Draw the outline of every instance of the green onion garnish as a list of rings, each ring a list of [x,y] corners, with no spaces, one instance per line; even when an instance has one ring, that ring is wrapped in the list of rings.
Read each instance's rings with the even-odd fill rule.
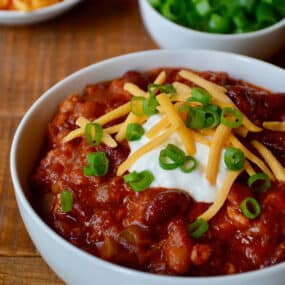
[[[184,161],[182,165],[180,165],[180,169],[185,173],[189,173],[193,171],[196,167],[197,165],[197,161],[194,157],[190,156],[186,156]]]
[[[251,187],[254,192],[259,193],[264,192],[270,188],[271,187],[271,183],[270,179],[267,174],[263,173],[256,173],[248,178],[248,183],[249,187]]]
[[[144,100],[143,105],[143,109],[145,114],[150,115],[150,116],[157,113],[156,106],[157,108],[158,104],[156,97],[154,96],[156,95],[150,94],[150,96]]]
[[[197,218],[192,224],[188,225],[188,227],[187,229],[190,236],[196,239],[200,238],[208,229],[209,227],[208,222],[201,218]]]
[[[166,170],[172,170],[178,167],[183,164],[186,158],[186,156],[183,150],[182,150],[173,144],[168,144],[166,148],[161,151],[159,157],[159,161],[160,167]]]
[[[172,84],[165,84],[163,85],[151,83],[148,86],[148,91],[151,95],[155,95],[158,91],[161,93],[171,94],[175,94],[176,92],[176,91]]]
[[[70,212],[72,210],[73,204],[73,199],[72,192],[68,190],[63,190],[60,194],[60,198],[61,208],[63,212]]]
[[[127,125],[126,134],[126,139],[129,141],[135,141],[140,139],[144,133],[144,129],[140,124],[136,123],[131,123]]]
[[[153,7],[166,18],[180,25],[207,32],[216,33],[245,33],[261,29],[267,27],[276,23],[280,20],[285,17],[285,9],[284,0],[237,0],[233,1],[227,0],[148,0]]]
[[[143,110],[143,105],[145,98],[140,96],[135,96],[131,98],[131,103],[130,101],[131,107],[131,112],[137,116],[141,116],[145,115],[144,108]]]
[[[153,174],[149,171],[148,170],[144,170],[144,171],[137,173],[139,172],[135,172],[135,171],[124,176],[124,181],[130,185],[132,189],[136,192],[140,192],[143,191],[149,187],[152,182],[153,182],[154,178]]]
[[[88,166],[84,167],[83,169],[84,175],[89,176],[103,176],[107,174],[109,166],[109,161],[105,153],[106,152],[97,151],[99,152],[95,152],[89,153],[87,155]]]
[[[213,107],[216,105],[212,105],[210,104],[208,105],[196,107],[187,107],[189,108],[184,107],[183,111],[186,111],[186,126],[189,128],[195,129],[199,129],[212,128],[216,126],[220,123],[220,120],[219,107]]]
[[[254,219],[260,215],[261,211],[260,205],[259,204],[257,200],[252,197],[248,197],[243,200],[240,206],[240,208],[245,217],[249,218],[250,219]]]
[[[226,107],[222,109],[221,119],[221,123],[228,127],[233,128],[237,128],[241,126],[242,124],[242,120],[243,118],[241,112],[236,109],[230,107]]]
[[[226,165],[226,167],[230,170],[239,170],[243,168],[245,163],[245,156],[243,152],[239,149],[234,147],[227,147],[224,156],[224,161]]]
[[[160,151],[159,160],[160,167],[166,170],[172,170],[178,168],[179,166],[181,170],[186,173],[190,173],[191,172],[196,168],[197,162],[195,158],[191,156],[186,156],[186,155],[183,150],[173,144],[168,144],[166,148]]]
[[[193,89],[192,87],[192,96],[186,101],[189,102],[194,101],[199,102],[205,105],[210,103],[210,101],[212,98],[212,96],[207,91],[203,89],[198,87],[194,87]]]
[[[87,140],[90,145],[94,145],[96,146],[100,144],[103,136],[103,131],[102,126],[96,123],[87,123],[85,127],[85,135]]]

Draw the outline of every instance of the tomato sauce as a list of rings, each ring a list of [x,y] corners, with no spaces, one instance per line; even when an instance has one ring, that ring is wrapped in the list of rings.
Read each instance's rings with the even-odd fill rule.
[[[231,274],[258,269],[285,261],[285,183],[275,182],[267,192],[255,195],[261,206],[261,216],[251,221],[240,212],[240,204],[243,199],[254,195],[245,183],[246,175],[241,175],[232,188],[224,205],[215,217],[209,221],[209,229],[201,238],[193,239],[187,232],[187,225],[208,208],[209,204],[195,202],[190,196],[179,189],[150,188],[137,194],[116,175],[117,167],[127,158],[130,150],[126,141],[112,149],[102,144],[96,147],[90,146],[84,138],[78,138],[65,144],[61,141],[70,131],[76,128],[75,121],[80,115],[92,120],[126,102],[130,99],[130,94],[123,89],[124,82],[132,82],[146,90],[148,84],[153,82],[160,69],[145,72],[129,71],[120,78],[110,81],[87,86],[82,95],[73,94],[61,103],[48,129],[48,141],[42,157],[31,179],[33,205],[45,221],[61,236],[76,246],[106,260],[129,267],[158,274],[204,276]],[[227,94],[246,115],[256,124],[260,126],[264,120],[285,120],[285,94],[275,94],[240,80],[233,79],[225,73],[203,72],[199,74],[209,80],[224,86],[228,90]],[[254,134],[252,133],[242,142],[246,143],[250,139],[257,139],[270,149],[285,167],[285,133],[268,131]],[[108,175],[100,177],[83,175],[83,168],[87,163],[86,157],[88,153],[101,150],[105,152],[110,162]],[[60,192],[65,189],[72,192],[74,202],[72,210],[67,213],[62,211],[60,203]],[[192,86],[178,75],[178,69],[167,69],[167,82],[179,81]]]

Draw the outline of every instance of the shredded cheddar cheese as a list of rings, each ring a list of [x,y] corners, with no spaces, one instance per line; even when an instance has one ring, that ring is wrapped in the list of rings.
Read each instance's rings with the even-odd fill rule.
[[[255,164],[265,173],[269,176],[271,180],[275,180],[275,178],[273,174],[269,168],[268,168],[264,162],[251,152],[233,135],[231,135],[229,139],[233,146],[237,147],[238,148],[244,153],[245,157],[251,161]]]
[[[218,172],[220,159],[223,147],[224,147],[231,132],[231,128],[228,127],[222,124],[220,124],[217,128],[213,138],[209,152],[208,163],[207,162],[206,172],[206,176],[211,185],[215,185],[216,181],[217,174]]]
[[[192,131],[186,127],[184,123],[174,107],[171,102],[169,98],[166,94],[161,94],[157,96],[158,103],[159,102],[162,109],[162,111],[168,118],[170,122],[173,127],[177,128],[178,133],[185,147],[186,151],[189,155],[193,155],[195,152],[195,146],[193,138]]]
[[[165,82],[167,75],[165,71],[161,71],[154,81],[154,84],[158,84],[161,85]]]
[[[285,181],[285,170],[283,166],[281,164],[275,157],[269,149],[268,149],[262,144],[257,141],[253,140],[251,143],[258,151],[269,166],[277,179],[277,180],[281,181]]]
[[[163,143],[177,128],[173,126],[166,131],[149,142],[139,149],[130,156],[119,166],[117,172],[117,176],[121,176],[123,174],[130,168],[132,164],[136,161],[144,154],[157,147]]]
[[[285,121],[280,122],[276,121],[266,121],[268,122],[263,122],[263,128],[270,130],[276,131],[285,132]]]
[[[229,171],[229,172],[224,180],[222,185],[220,189],[218,191],[217,196],[214,203],[201,215],[198,217],[207,221],[214,217],[221,208],[226,200],[231,188],[231,187],[238,176],[241,172],[242,171]]]
[[[132,83],[125,83],[124,86],[124,90],[129,92],[130,94],[134,96],[145,97],[147,96],[147,93],[140,88],[136,85]]]
[[[146,136],[150,139],[154,137],[154,136],[158,134],[165,129],[170,126],[170,124],[169,120],[165,117],[163,117],[160,121],[160,122],[153,126],[146,134]]]

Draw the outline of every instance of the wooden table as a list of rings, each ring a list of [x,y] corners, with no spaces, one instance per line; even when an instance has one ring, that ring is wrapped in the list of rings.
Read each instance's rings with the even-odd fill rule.
[[[17,209],[10,176],[9,163],[9,153],[12,137],[19,121],[32,103],[46,90],[58,81],[77,70],[88,65],[113,56],[143,50],[157,48],[146,32],[139,15],[137,1],[133,0],[112,0],[104,1],[86,0],[68,13],[54,20],[33,26],[19,27],[0,27],[0,285],[53,284],[63,284],[48,267],[39,255],[29,238]],[[270,61],[285,68],[285,49],[274,56]]]

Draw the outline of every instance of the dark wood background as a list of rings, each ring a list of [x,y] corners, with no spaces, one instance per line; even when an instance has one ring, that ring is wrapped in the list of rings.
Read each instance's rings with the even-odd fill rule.
[[[157,48],[156,44],[151,40],[144,28],[139,14],[137,1],[133,0],[85,0],[69,12],[58,18],[41,24],[19,27],[10,27],[0,26],[0,285],[26,285],[63,284],[48,267],[39,255],[29,238],[23,224],[17,208],[10,176],[9,163],[9,154],[11,141],[17,125],[23,115],[34,101],[46,90],[54,84],[68,75],[81,68],[104,59],[131,52]],[[285,68],[285,63],[285,46],[284,49],[268,61]]]

